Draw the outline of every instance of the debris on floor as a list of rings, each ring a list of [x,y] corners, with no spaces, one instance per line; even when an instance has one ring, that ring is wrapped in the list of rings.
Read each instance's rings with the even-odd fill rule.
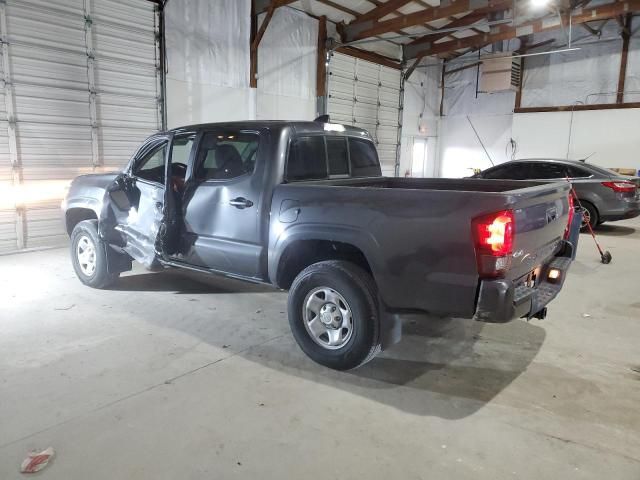
[[[75,307],[75,304],[71,304],[70,306],[64,307],[54,308],[55,311],[66,311],[70,310]]]
[[[39,453],[35,451],[30,452],[27,458],[22,462],[20,471],[23,473],[35,473],[40,471],[46,467],[55,454],[54,448],[50,447],[45,450]]]
[[[583,313],[583,318],[587,318],[591,317],[591,315],[587,313]]]

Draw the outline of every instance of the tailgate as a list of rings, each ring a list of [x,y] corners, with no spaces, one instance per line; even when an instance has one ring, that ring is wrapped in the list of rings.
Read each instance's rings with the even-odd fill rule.
[[[515,232],[511,267],[508,273],[508,279],[515,280],[528,275],[555,255],[561,247],[563,238],[569,217],[569,185],[564,183],[554,183],[543,188],[525,189],[519,192],[514,192],[512,208],[514,212]]]

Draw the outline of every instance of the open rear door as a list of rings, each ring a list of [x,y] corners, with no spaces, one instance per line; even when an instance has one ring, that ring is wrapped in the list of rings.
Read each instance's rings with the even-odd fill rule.
[[[118,247],[147,268],[152,268],[157,264],[156,260],[163,252],[162,247],[166,242],[165,238],[170,232],[171,221],[167,220],[175,210],[171,186],[171,148],[173,133],[154,136],[138,151],[130,169],[118,176],[105,194],[99,228],[101,238],[111,245]]]

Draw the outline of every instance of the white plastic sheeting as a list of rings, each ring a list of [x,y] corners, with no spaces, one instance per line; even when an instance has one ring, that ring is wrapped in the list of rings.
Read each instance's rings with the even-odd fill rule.
[[[251,0],[173,0],[168,2],[165,12],[166,34],[166,42],[168,69],[167,78],[182,82],[239,88],[249,86],[250,36]]]
[[[610,21],[604,26],[600,40],[583,29],[576,31],[574,28],[572,46],[581,48],[580,50],[530,57],[526,57],[523,84],[522,107],[531,107],[586,104],[615,103],[622,46],[619,25],[614,21]],[[535,43],[555,38],[557,43],[562,43],[564,38],[561,30],[535,35]]]
[[[259,47],[258,60],[257,118],[268,119],[312,120],[316,115],[316,84],[318,21],[299,11],[289,8],[278,8],[274,14]]]
[[[166,11],[168,69],[167,80],[167,100],[168,122],[170,127],[194,123],[257,119],[297,119],[312,120],[316,112],[316,61],[318,21],[292,9],[283,7],[277,9],[261,42],[258,54],[258,89],[249,89],[250,67],[250,0],[171,0]]]
[[[318,21],[301,12],[288,8],[279,8],[275,12],[260,44],[258,59],[258,65],[259,91],[263,93],[310,99],[316,97],[316,73],[318,33]]]
[[[165,13],[167,52],[167,118],[169,127],[206,122],[240,120],[251,118],[255,115],[255,97],[251,97],[249,89],[250,37],[250,22],[251,0],[173,0],[168,2]]]
[[[640,101],[640,18],[636,17],[633,21],[631,30],[633,34],[630,40],[627,68],[625,82],[625,91],[630,93],[626,93],[624,99],[625,102],[636,102]]]

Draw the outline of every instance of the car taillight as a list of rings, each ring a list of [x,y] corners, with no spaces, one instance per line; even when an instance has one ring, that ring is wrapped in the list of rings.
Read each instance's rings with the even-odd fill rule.
[[[634,192],[637,188],[635,184],[631,182],[623,181],[614,181],[610,182],[602,182],[602,185],[609,188],[616,192]]]
[[[575,213],[575,207],[574,202],[573,193],[570,192],[568,199],[568,204],[569,208],[568,215],[568,222],[564,234],[564,240],[568,240],[571,232],[571,228],[573,220]]]
[[[474,238],[479,274],[484,277],[497,277],[503,275],[510,268],[513,244],[514,232],[514,217],[512,209],[476,218],[472,222],[472,229]]]

